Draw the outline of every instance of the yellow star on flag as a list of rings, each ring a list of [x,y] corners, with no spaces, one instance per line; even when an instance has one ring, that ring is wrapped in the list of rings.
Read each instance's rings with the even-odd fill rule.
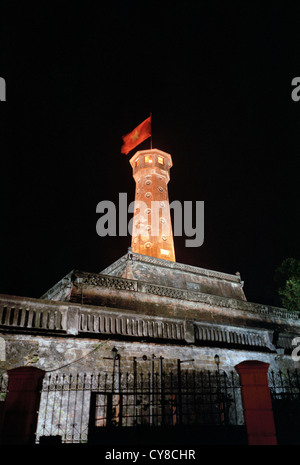
[[[133,142],[139,138],[139,132],[136,130],[134,134],[132,136],[132,140]]]
[[[146,139],[151,136],[151,115],[139,125],[132,131],[126,135],[122,136],[123,140],[123,144],[121,148],[121,153],[123,153],[127,154],[134,148],[141,143]]]

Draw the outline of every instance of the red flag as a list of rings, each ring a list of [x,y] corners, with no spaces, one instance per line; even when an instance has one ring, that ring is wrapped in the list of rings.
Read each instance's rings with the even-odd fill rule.
[[[149,137],[151,137],[151,116],[145,120],[131,132],[124,136],[122,136],[123,142],[123,144],[121,148],[121,153],[123,153],[127,155],[130,151]]]

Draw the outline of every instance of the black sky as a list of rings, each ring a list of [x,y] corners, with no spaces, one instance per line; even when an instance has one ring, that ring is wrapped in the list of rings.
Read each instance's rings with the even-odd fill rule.
[[[300,40],[300,2],[222,1],[204,0],[174,2],[103,1],[99,2],[41,2],[1,1],[1,74],[7,85],[7,101],[1,104],[2,121],[1,126],[2,198],[0,293],[38,297],[72,269],[98,272],[127,252],[131,236],[99,238],[96,233],[96,205],[102,200],[117,201],[119,192],[127,192],[129,201],[134,200],[134,183],[128,156],[121,155],[122,134],[126,134],[152,113],[153,147],[169,152],[173,158],[169,191],[170,200],[203,200],[205,204],[205,242],[201,248],[185,248],[184,238],[175,238],[176,259],[180,262],[230,273],[241,272],[247,300],[278,305],[273,284],[274,271],[285,257],[299,258],[299,154],[300,104],[291,99],[291,80],[300,74],[299,60]],[[148,140],[138,148],[149,148]]]

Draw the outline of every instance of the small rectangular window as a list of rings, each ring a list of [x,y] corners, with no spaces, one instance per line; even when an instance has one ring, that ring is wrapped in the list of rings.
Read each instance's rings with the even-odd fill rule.
[[[145,163],[152,163],[152,158],[149,154],[148,156],[145,156]]]
[[[160,164],[164,164],[164,158],[162,156],[158,156],[158,163]]]
[[[160,249],[161,254],[164,255],[168,256],[170,252],[169,251],[164,249]]]
[[[138,167],[139,163],[139,159],[137,159],[136,162],[136,167]]]

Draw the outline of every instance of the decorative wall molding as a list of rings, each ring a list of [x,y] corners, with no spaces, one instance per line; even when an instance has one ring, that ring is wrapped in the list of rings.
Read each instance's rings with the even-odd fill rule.
[[[232,345],[263,347],[267,348],[271,350],[276,350],[271,341],[269,333],[265,331],[244,330],[236,327],[224,327],[216,325],[208,325],[195,323],[195,337],[196,341],[217,342]]]
[[[285,309],[277,307],[249,302],[237,299],[213,295],[191,290],[159,285],[140,281],[111,276],[84,272],[78,272],[82,281],[79,283],[75,281],[75,286],[97,286],[120,290],[125,290],[139,292],[177,299],[202,303],[218,307],[231,308],[236,310],[245,311],[282,319],[300,320],[300,312],[289,312]]]
[[[88,273],[83,275],[81,279],[83,285],[94,286],[107,287],[112,289],[121,290],[138,291],[138,282],[134,280],[125,279],[116,277],[97,274]]]
[[[50,302],[39,299],[30,299],[0,295],[0,330],[4,333],[23,333],[47,335],[52,334],[71,337],[82,336],[89,337],[110,336],[114,337],[119,336],[128,338],[156,340],[165,340],[171,343],[206,344],[212,344],[232,347],[236,345],[247,348],[276,350],[272,342],[273,331],[242,328],[226,325],[210,324],[184,319],[169,317],[164,318],[131,313],[121,310],[67,303]],[[294,334],[279,334],[278,340],[283,348],[290,349]]]
[[[142,317],[129,317],[124,315],[102,314],[94,312],[81,311],[80,316],[78,332],[81,333],[96,333],[127,336],[131,336],[145,338],[154,338],[176,340],[184,341],[185,338],[183,321],[177,321],[171,320],[165,321],[153,318]]]
[[[0,327],[7,327],[25,329],[32,329],[53,331],[52,330],[58,331],[65,330],[66,324],[66,317],[65,313],[56,308],[52,308],[41,302],[40,308],[27,304],[20,306],[19,302],[8,302],[2,303],[1,301],[0,308]]]
[[[158,258],[135,253],[131,251],[119,259],[114,263],[101,272],[101,274],[109,274],[111,273],[122,265],[128,260],[144,263],[151,264],[165,268],[176,270],[203,276],[209,278],[215,278],[228,281],[235,283],[242,283],[241,280],[240,275],[234,275],[230,274],[202,268],[198,267],[165,260]]]

